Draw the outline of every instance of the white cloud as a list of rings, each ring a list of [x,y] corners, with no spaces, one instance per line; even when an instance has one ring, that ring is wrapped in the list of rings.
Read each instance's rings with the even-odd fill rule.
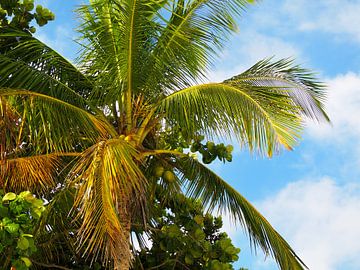
[[[328,85],[328,98],[326,102],[326,110],[328,113],[332,123],[331,125],[319,125],[309,122],[308,125],[308,133],[315,138],[319,139],[323,142],[328,142],[333,145],[337,145],[342,148],[342,147],[346,146],[349,151],[360,151],[360,74],[348,73],[347,74],[338,76],[332,79],[326,80]]]
[[[320,30],[328,33],[346,35],[360,43],[360,2],[351,0],[321,0],[315,1],[299,0],[295,1],[291,0],[285,0],[282,9],[282,15],[286,16],[296,23],[298,29],[305,31]]]
[[[227,67],[220,70],[215,70],[209,73],[209,79],[212,81],[220,81],[227,79],[244,71],[260,60],[274,56],[276,59],[289,57],[298,58],[301,54],[298,48],[292,44],[278,38],[266,35],[253,31],[244,31],[239,34],[232,42],[231,54],[227,51],[221,55],[221,59],[218,64],[218,66]],[[303,56],[301,60],[305,60]]]
[[[337,185],[332,179],[324,178],[315,182],[311,181],[300,181],[289,184],[283,189],[273,196],[264,200],[258,204],[258,208],[288,241],[309,267],[314,270],[356,269],[360,269],[360,260],[358,256],[360,253],[360,215],[360,186],[356,184],[349,184],[342,186]]]

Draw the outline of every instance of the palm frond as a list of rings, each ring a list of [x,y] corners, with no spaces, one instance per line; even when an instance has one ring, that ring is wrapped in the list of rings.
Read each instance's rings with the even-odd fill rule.
[[[82,224],[78,231],[78,246],[89,258],[92,253],[92,261],[96,260],[100,256],[104,263],[111,261],[116,265],[122,260],[130,260],[129,248],[128,245],[129,229],[127,224],[131,221],[130,213],[123,211],[128,211],[127,201],[131,198],[133,190],[137,192],[138,196],[144,192],[146,181],[139,167],[140,158],[136,150],[128,143],[125,140],[119,139],[114,140],[102,141],[86,150],[75,166],[70,175],[69,185],[77,187],[77,193],[75,199],[74,210],[82,220]],[[129,215],[125,217],[122,215]]]
[[[171,94],[162,101],[160,107],[160,111],[164,112],[166,118],[178,124],[188,136],[198,133],[204,134],[208,137],[213,138],[213,136],[231,138],[235,136],[242,145],[247,147],[251,150],[258,150],[261,154],[266,154],[270,156],[275,152],[279,151],[281,145],[290,148],[295,145],[302,129],[302,122],[297,112],[297,108],[291,105],[291,101],[288,97],[277,93],[270,88],[256,87],[244,83],[236,86],[224,83],[214,83],[195,86]]]
[[[0,86],[21,89],[25,89],[44,94],[57,98],[76,106],[83,108],[90,107],[83,97],[92,89],[93,85],[91,81],[85,76],[73,65],[55,51],[37,39],[23,32],[12,29],[0,32],[0,38],[8,38],[15,37],[14,42],[2,43],[0,48],[6,52],[0,55]]]
[[[235,136],[241,144],[246,146],[251,150],[257,150],[261,153],[269,156],[280,150],[281,146],[290,149],[296,144],[303,127],[303,114],[318,119],[328,119],[322,108],[322,99],[318,100],[324,95],[320,84],[315,83],[310,76],[302,71],[304,73],[286,72],[291,79],[282,78],[282,84],[271,84],[270,75],[267,83],[263,83],[261,76],[253,76],[250,80],[247,76],[250,72],[232,78],[221,83],[211,83],[189,87],[171,94],[163,99],[160,103],[160,109],[168,120],[174,121],[183,128],[184,132],[188,132],[190,136],[198,132],[205,134],[209,137],[222,136],[229,138]],[[272,81],[280,81],[276,75]]]
[[[52,191],[50,198],[46,197],[49,201],[44,212],[42,213],[40,221],[35,231],[34,236],[36,238],[38,250],[34,259],[39,262],[60,264],[64,263],[62,259],[77,255],[76,250],[76,232],[82,223],[75,219],[74,215],[69,214],[74,203],[75,189],[67,189],[62,186]]]
[[[209,169],[198,161],[189,157],[178,159],[175,165],[178,169],[180,174],[188,183],[184,188],[189,196],[200,199],[203,203],[211,211],[217,209],[222,213],[227,212],[231,214],[232,218],[239,222],[248,235],[250,239],[251,244],[255,250],[259,246],[267,255],[271,255],[274,258],[281,269],[303,269],[307,268],[306,266],[296,254],[289,245],[261,214],[240,194],[222,179]]]
[[[22,122],[28,130],[26,135],[28,136],[26,143],[30,144],[38,150],[37,152],[43,153],[44,151],[48,153],[53,152],[65,152],[74,151],[74,147],[86,143],[94,143],[101,137],[108,137],[116,134],[113,127],[106,121],[80,108],[50,96],[45,95],[38,93],[20,89],[0,88],[0,97],[12,98],[13,106],[15,106],[20,113]]]
[[[163,91],[167,88],[187,87],[200,78],[205,76],[205,72],[217,55],[218,51],[227,39],[229,34],[237,30],[236,19],[241,13],[249,2],[245,0],[231,0],[227,1],[219,0],[212,1],[204,0],[186,1],[182,0],[178,1],[168,1],[167,5],[156,15],[159,31],[151,56],[151,60],[148,64],[152,67],[146,75],[150,86],[156,83],[161,87]],[[170,13],[170,16],[164,16],[164,13]]]
[[[39,156],[23,157],[0,161],[0,187],[5,190],[9,190],[19,192],[26,190],[30,190],[33,192],[37,192],[44,193],[54,188],[57,182],[56,177],[62,166],[60,157],[57,155],[43,155]]]
[[[294,64],[294,60],[290,59],[281,59],[277,61],[273,61],[269,58],[260,61],[243,73],[224,82],[236,85],[239,82],[246,82],[258,86],[267,86],[275,88],[273,89],[279,88],[279,93],[289,95],[293,101],[300,109],[303,114],[308,117],[320,121],[330,121],[323,108],[326,98],[325,89],[325,85],[315,79],[315,74],[306,69]]]
[[[80,42],[83,47],[83,52],[81,60],[87,73],[94,77],[98,86],[94,90],[92,94],[92,98],[104,103],[116,100],[120,103],[120,108],[128,107],[129,100],[131,97],[131,92],[136,92],[142,79],[142,66],[147,59],[144,59],[146,51],[148,39],[149,19],[149,3],[154,1],[144,1],[134,0],[120,1],[109,0],[105,1],[94,1],[89,5],[84,5],[78,9],[78,14],[83,20],[79,30],[82,35]],[[140,61],[134,59],[136,59],[143,59]]]

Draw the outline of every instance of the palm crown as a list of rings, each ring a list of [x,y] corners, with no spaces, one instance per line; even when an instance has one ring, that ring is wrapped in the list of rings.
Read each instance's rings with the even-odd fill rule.
[[[0,186],[7,190],[32,190],[52,199],[44,222],[52,232],[69,225],[66,217],[74,217],[77,228],[76,240],[67,238],[78,251],[117,269],[128,269],[130,264],[129,237],[132,222],[141,219],[145,225],[151,218],[151,208],[148,203],[160,184],[165,197],[180,191],[199,199],[211,210],[218,209],[227,211],[242,225],[255,247],[259,247],[274,257],[281,269],[302,269],[306,267],[286,242],[248,201],[223,180],[192,155],[184,153],[167,142],[166,134],[182,137],[187,148],[195,137],[201,134],[208,138],[236,138],[240,145],[260,154],[270,156],[284,147],[290,150],[296,143],[302,130],[304,117],[320,120],[328,120],[322,108],[324,93],[323,85],[317,82],[310,73],[287,59],[278,61],[262,60],[246,71],[220,83],[200,84],[228,35],[236,30],[236,18],[251,0],[211,0],[91,0],[90,4],[79,8],[82,52],[77,65],[72,64],[48,46],[28,34],[12,29],[2,29],[0,39],[8,41],[1,44],[0,64],[1,146]],[[173,179],[167,182],[156,173],[155,167],[163,167]],[[67,197],[73,198],[69,207],[70,214],[57,206],[68,202]],[[65,218],[57,225],[51,223],[61,214]]]

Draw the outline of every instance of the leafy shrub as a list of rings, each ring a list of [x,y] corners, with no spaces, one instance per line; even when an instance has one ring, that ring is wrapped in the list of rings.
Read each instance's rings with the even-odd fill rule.
[[[231,240],[225,232],[220,232],[223,224],[221,217],[214,217],[206,212],[205,214],[201,203],[193,199],[188,198],[181,194],[178,194],[163,204],[158,204],[158,216],[155,218],[154,227],[149,227],[147,233],[152,243],[151,248],[143,248],[136,254],[133,269],[184,269],[229,270],[233,269],[232,263],[238,260],[238,254],[241,250],[233,245]]]
[[[8,268],[19,270],[27,270],[32,265],[30,257],[36,250],[35,243],[33,237],[33,232],[37,222],[45,208],[42,200],[36,198],[28,191],[21,192],[19,195],[11,192],[4,194],[4,192],[0,190],[0,261],[1,269],[10,269]]]

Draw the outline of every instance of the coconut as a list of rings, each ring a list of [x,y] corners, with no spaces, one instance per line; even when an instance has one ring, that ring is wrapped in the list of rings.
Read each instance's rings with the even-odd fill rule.
[[[165,171],[164,172],[162,176],[164,180],[170,183],[174,182],[176,179],[176,178],[175,174],[171,171],[167,171],[169,170]]]
[[[154,170],[154,176],[157,177],[161,177],[163,175],[164,171],[164,167],[160,166],[156,166]]]

